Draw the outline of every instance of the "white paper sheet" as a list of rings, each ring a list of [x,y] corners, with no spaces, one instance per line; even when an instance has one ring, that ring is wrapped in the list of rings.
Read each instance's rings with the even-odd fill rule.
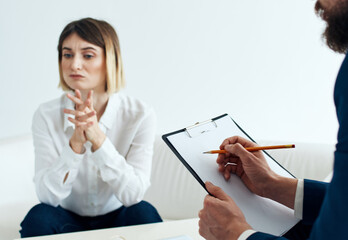
[[[196,172],[203,182],[209,181],[223,189],[233,199],[243,212],[247,221],[255,230],[277,235],[281,235],[287,231],[299,221],[294,216],[294,211],[276,202],[269,199],[263,198],[254,194],[249,191],[238,177],[234,175],[227,181],[223,178],[222,174],[218,171],[218,167],[216,162],[217,154],[203,154],[204,151],[218,149],[223,140],[234,135],[238,135],[248,139],[248,137],[238,127],[228,115],[212,122],[190,129],[189,132],[184,131],[168,136],[168,139],[182,157],[192,168]],[[272,159],[265,154],[266,159],[271,169],[280,175],[288,177],[293,177],[289,173],[280,166]]]

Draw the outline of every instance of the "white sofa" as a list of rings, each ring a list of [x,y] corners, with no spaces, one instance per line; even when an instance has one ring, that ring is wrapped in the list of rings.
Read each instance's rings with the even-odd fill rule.
[[[0,240],[19,238],[19,225],[25,215],[31,207],[38,203],[33,183],[34,163],[34,156],[32,140],[31,136],[27,135],[3,140],[0,141],[0,157],[3,169],[0,178],[2,193],[0,200]],[[197,217],[197,213],[202,207],[203,198],[207,194],[204,190],[158,136],[155,142],[152,172],[152,185],[146,194],[145,199],[153,204],[158,210],[163,219],[170,220],[193,218]],[[296,148],[291,150],[269,151],[271,155],[294,175],[299,178],[308,178],[312,179],[323,180],[331,173],[334,149],[334,145],[303,143],[296,143]],[[276,144],[280,142],[261,141],[257,142],[261,144]]]

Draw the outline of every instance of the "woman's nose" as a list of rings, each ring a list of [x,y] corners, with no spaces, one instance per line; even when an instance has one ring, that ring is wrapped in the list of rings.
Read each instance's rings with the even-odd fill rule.
[[[73,70],[78,70],[82,69],[82,62],[80,58],[76,56],[73,57],[75,58],[73,58],[71,66]]]

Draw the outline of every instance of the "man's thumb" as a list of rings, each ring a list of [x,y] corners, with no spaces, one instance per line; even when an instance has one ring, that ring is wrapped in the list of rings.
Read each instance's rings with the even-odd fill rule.
[[[205,185],[208,192],[215,197],[221,200],[225,200],[228,199],[229,196],[223,191],[220,187],[216,186],[210,182],[206,182]]]

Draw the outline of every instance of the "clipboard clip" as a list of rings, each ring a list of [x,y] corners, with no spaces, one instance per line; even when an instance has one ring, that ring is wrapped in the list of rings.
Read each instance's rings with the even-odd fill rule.
[[[185,130],[190,138],[192,138],[198,135],[203,134],[212,130],[214,130],[218,127],[215,121],[211,119],[202,122],[198,122],[191,126],[185,128]]]

